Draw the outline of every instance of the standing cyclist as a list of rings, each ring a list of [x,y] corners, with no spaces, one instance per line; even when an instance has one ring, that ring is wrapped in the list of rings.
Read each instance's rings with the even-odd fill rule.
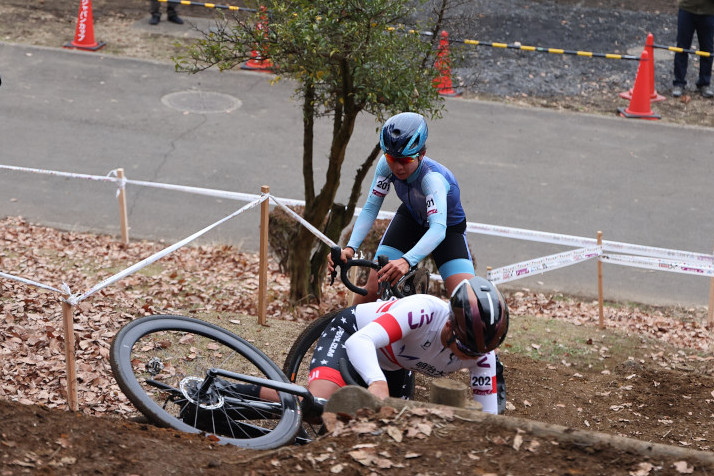
[[[405,112],[396,115],[387,120],[381,129],[380,144],[384,153],[378,162],[368,198],[354,225],[350,239],[340,255],[343,260],[351,259],[371,228],[386,196],[393,184],[399,198],[402,202],[377,248],[375,256],[384,255],[391,261],[378,272],[371,270],[367,284],[368,296],[355,296],[355,304],[373,301],[377,298],[378,282],[387,281],[393,285],[415,265],[431,254],[444,281],[447,293],[451,293],[459,282],[474,277],[475,271],[465,235],[466,219],[460,200],[459,186],[452,172],[444,166],[425,156],[428,130],[424,117],[417,113]],[[330,272],[334,265],[328,257]]]
[[[319,340],[310,365],[309,390],[314,396],[327,399],[339,388],[346,384],[341,375],[340,359],[345,359],[352,365],[372,394],[382,398],[389,396],[408,397],[385,373],[409,370],[436,377],[444,376],[464,368],[470,370],[470,383],[475,401],[480,402],[487,413],[498,413],[495,349],[504,341],[508,330],[509,314],[505,300],[493,284],[479,277],[463,281],[456,287],[448,303],[432,295],[416,294],[397,300],[367,303],[347,308],[336,315]]]

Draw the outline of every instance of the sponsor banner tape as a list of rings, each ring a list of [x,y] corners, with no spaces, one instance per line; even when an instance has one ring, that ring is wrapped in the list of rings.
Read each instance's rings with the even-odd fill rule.
[[[468,222],[467,227],[467,232],[491,235],[567,246],[583,247],[596,245],[598,240],[591,238],[529,230],[525,229]],[[603,251],[608,251],[669,259],[694,260],[714,264],[714,254],[709,254],[639,245],[622,242],[603,240]]]
[[[487,274],[487,279],[491,281],[495,284],[503,283],[531,276],[536,273],[540,273],[565,267],[594,258],[602,255],[602,249],[598,246],[582,248],[518,263],[493,270],[490,270]]]
[[[665,271],[681,273],[707,277],[714,277],[714,266],[703,264],[654,258],[626,255],[604,254],[600,259],[606,263],[616,264],[660,271]]]

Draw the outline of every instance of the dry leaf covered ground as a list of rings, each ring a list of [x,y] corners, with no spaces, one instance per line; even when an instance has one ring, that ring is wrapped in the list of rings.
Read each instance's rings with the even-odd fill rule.
[[[257,258],[226,246],[187,247],[82,301],[75,313],[81,414],[66,412],[63,341],[60,303],[56,294],[7,279],[0,279],[0,474],[36,473],[69,474],[240,474],[315,473],[364,474],[387,472],[398,474],[688,474],[713,474],[714,466],[695,455],[646,456],[603,444],[583,446],[495,425],[480,425],[443,413],[425,414],[420,410],[397,415],[366,416],[309,445],[265,453],[214,446],[210,441],[127,421],[135,413],[114,383],[106,356],[112,337],[121,326],[137,316],[158,313],[180,313],[210,319],[251,341],[281,365],[287,348],[306,320],[329,308],[344,305],[347,298],[341,286],[330,287],[321,308],[289,308],[280,298],[289,285],[287,279],[271,265],[269,327],[258,326],[255,319]],[[502,355],[509,387],[507,415],[710,453],[714,436],[714,367],[711,334],[702,326],[704,311],[606,307],[607,329],[597,329],[597,306],[556,296],[543,296],[520,290],[507,298],[514,318]],[[56,288],[64,281],[74,293],[82,293],[98,282],[166,246],[144,242],[124,246],[111,237],[65,232],[26,223],[17,217],[0,220],[0,269]],[[419,380],[418,392],[423,399],[427,383]]]

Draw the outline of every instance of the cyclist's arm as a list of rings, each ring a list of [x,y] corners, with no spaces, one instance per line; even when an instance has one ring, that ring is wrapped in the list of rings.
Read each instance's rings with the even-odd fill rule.
[[[386,158],[382,156],[377,165],[374,178],[371,186],[371,190],[368,196],[365,204],[357,218],[347,246],[356,251],[370,230],[377,216],[386,195],[390,189],[390,184],[389,179],[391,172],[386,162]]]
[[[400,310],[398,305],[393,305],[389,310],[367,324],[356,332],[345,342],[345,346],[349,360],[365,382],[369,385],[376,381],[387,381],[380,366],[377,354],[378,349],[387,348],[390,344],[399,340],[412,331],[405,317],[411,306],[405,306]],[[395,358],[386,352],[387,357],[399,366]],[[401,320],[397,318],[401,316]]]
[[[422,189],[427,201],[427,214],[429,226],[427,231],[411,250],[410,250],[402,257],[412,266],[416,265],[433,251],[443,240],[446,234],[447,214],[447,196],[450,186],[446,179],[440,173],[432,172],[425,175],[422,181]]]
[[[377,353],[377,349],[389,344],[389,337],[384,328],[373,322],[364,327],[347,339],[345,346],[349,361],[368,386],[377,381],[386,381],[386,378],[379,364]]]

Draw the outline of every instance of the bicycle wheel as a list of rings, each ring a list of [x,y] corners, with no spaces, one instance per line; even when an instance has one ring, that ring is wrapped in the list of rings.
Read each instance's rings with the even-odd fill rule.
[[[289,381],[306,387],[308,383],[308,379],[310,360],[314,352],[315,344],[320,337],[327,326],[342,309],[341,309],[322,315],[310,323],[300,334],[296,339],[288,352],[283,368],[283,373],[288,377]]]
[[[307,387],[310,363],[316,343],[327,326],[341,309],[336,311],[320,316],[309,324],[300,334],[294,342],[289,351],[283,366],[283,371],[290,382]],[[302,424],[302,428],[298,436],[298,442],[311,441],[324,432],[324,426],[318,422],[310,422],[303,420]]]
[[[208,369],[220,369],[244,375],[283,382],[288,381],[276,364],[255,347],[239,337],[215,325],[183,316],[158,315],[137,319],[121,329],[113,340],[110,353],[110,361],[114,375],[121,389],[138,410],[157,425],[191,433],[203,432],[215,435],[220,443],[256,449],[269,449],[292,443],[300,427],[301,415],[297,396],[280,391],[278,402],[261,400],[257,391],[261,388],[227,378],[206,379]]]

